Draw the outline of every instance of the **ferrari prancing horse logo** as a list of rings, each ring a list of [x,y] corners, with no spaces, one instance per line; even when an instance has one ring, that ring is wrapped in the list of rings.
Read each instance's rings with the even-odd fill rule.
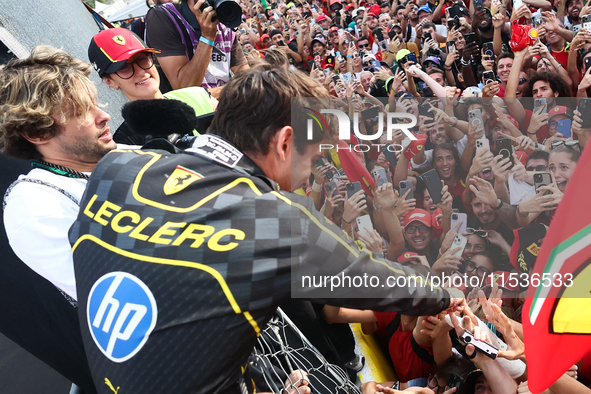
[[[117,35],[112,38],[114,42],[120,45],[125,45],[126,42],[125,39],[122,35]]]
[[[188,186],[192,183],[203,178],[202,175],[192,170],[179,165],[178,164],[173,172],[168,178],[165,183],[163,188],[165,195],[170,195],[179,192]]]

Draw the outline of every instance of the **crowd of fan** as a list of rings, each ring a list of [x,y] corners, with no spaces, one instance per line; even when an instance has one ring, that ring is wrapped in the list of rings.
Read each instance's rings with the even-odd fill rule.
[[[418,317],[324,306],[322,314],[327,323],[362,323],[365,333],[376,333],[386,342],[401,385],[427,386],[437,393],[451,393],[456,379],[465,380],[464,393],[528,393],[525,357],[516,355],[523,351],[521,312],[528,284],[511,279],[531,272],[539,248],[589,136],[591,122],[584,110],[588,91],[590,85],[591,31],[584,28],[591,6],[576,0],[491,1],[345,2],[340,0],[279,3],[266,8],[260,4],[241,0],[245,14],[239,38],[251,66],[263,60],[275,65],[297,68],[323,84],[332,97],[332,107],[352,115],[361,113],[361,134],[381,135],[378,112],[403,112],[415,115],[419,122],[412,130],[419,141],[411,141],[400,130],[387,142],[385,132],[377,141],[339,140],[336,118],[324,115],[333,134],[332,149],[324,149],[307,186],[297,192],[311,196],[322,213],[373,252],[415,268],[420,274],[459,276],[465,279],[460,286],[469,300],[468,325],[480,327],[493,344],[510,348],[494,361],[478,353],[469,356],[448,335],[454,324],[443,315]],[[375,181],[374,193],[347,187],[353,180],[343,167],[343,151],[352,152]],[[432,198],[433,189],[422,175],[434,169],[443,186],[440,198]],[[363,384],[363,393],[388,392],[393,382]],[[586,381],[588,364],[584,359],[567,373]],[[455,247],[456,233],[467,238],[464,248]],[[470,277],[479,277],[478,286],[469,285]]]

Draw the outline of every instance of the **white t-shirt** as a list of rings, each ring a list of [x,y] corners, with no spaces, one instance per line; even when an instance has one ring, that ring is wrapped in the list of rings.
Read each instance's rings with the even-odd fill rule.
[[[72,253],[68,235],[68,231],[79,214],[79,205],[87,183],[87,179],[69,178],[41,169],[33,169],[26,175],[21,175],[8,189],[4,199],[4,224],[10,245],[15,253],[23,262],[40,275],[48,280],[72,298],[77,299]]]

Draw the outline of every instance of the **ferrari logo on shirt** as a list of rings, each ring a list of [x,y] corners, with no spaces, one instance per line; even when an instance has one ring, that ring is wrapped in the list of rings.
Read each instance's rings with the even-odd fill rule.
[[[528,248],[527,246],[527,249],[532,255],[537,256],[539,252],[540,248],[537,244],[537,243],[533,242]]]
[[[117,35],[112,38],[114,42],[120,45],[125,45],[126,42],[125,39],[122,35]]]
[[[163,190],[166,195],[170,195],[179,192],[194,182],[204,178],[202,175],[192,170],[179,165],[178,164],[173,172],[168,178],[164,185]]]

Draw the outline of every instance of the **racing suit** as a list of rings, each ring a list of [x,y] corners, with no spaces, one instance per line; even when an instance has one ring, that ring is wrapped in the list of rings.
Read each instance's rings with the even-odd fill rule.
[[[337,227],[315,210],[312,199],[282,191],[246,156],[221,138],[202,134],[192,148],[176,155],[165,151],[111,151],[97,166],[89,180],[78,217],[70,232],[74,260],[82,333],[98,393],[162,393],[240,392],[241,374],[257,337],[280,303],[290,297],[292,288],[296,296],[347,307],[421,315],[437,314],[449,306],[451,297],[445,289],[425,287],[381,287],[363,290],[353,297],[350,289],[336,289],[327,296],[327,289],[301,286],[304,275],[361,275],[365,273],[382,277],[418,276],[414,270],[376,257],[352,241]]]

